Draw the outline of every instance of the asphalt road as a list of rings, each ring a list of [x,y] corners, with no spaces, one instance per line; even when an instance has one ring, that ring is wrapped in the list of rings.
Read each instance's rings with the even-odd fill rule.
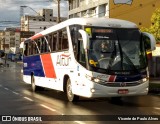
[[[21,65],[16,63],[12,63],[9,67],[0,68],[0,113],[1,119],[0,123],[21,123],[27,121],[27,123],[32,123],[37,120],[39,123],[70,124],[100,124],[105,123],[103,124],[118,123],[135,123],[134,119],[140,121],[136,121],[136,123],[148,124],[155,123],[160,123],[160,95],[156,94],[149,94],[145,96],[125,97],[120,100],[113,100],[109,98],[90,99],[82,98],[77,102],[73,103],[67,101],[66,95],[62,92],[55,91],[47,89],[42,90],[35,93],[32,93],[30,85],[26,84],[22,81]],[[152,117],[152,121],[148,121],[148,117]],[[7,119],[11,119],[12,122],[7,121]]]

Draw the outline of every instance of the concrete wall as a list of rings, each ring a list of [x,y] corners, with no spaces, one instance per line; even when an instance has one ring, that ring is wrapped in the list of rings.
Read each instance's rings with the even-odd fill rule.
[[[131,0],[131,2],[127,4],[127,3],[116,4],[116,0],[110,0],[109,10],[110,9],[109,15],[110,13],[109,17],[111,18],[115,18],[127,20],[134,22],[140,27],[150,27],[151,23],[151,18],[152,14],[155,10],[156,8],[160,8],[160,0]],[[127,1],[125,0],[124,0],[125,3]],[[123,2],[122,0],[121,1]]]

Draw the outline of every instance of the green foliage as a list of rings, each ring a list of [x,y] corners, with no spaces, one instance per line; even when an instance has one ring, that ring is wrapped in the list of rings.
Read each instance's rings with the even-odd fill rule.
[[[158,8],[158,10],[157,8],[153,14],[152,13],[151,22],[151,26],[148,28],[143,27],[142,26],[141,31],[146,32],[152,33],[155,37],[158,44],[159,41],[160,43],[160,8]]]

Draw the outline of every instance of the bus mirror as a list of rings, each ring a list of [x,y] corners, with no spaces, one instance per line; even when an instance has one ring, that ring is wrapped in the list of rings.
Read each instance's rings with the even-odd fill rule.
[[[89,40],[88,34],[83,30],[80,29],[79,32],[81,35],[82,36],[84,49],[88,48],[87,47],[87,43]]]
[[[144,43],[145,41],[145,45],[146,51],[151,51],[155,50],[155,46],[156,42],[155,37],[151,34],[146,32],[142,32],[143,38]]]

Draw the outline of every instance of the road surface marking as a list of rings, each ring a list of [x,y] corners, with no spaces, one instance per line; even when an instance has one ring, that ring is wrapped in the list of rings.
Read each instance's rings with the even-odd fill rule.
[[[26,99],[30,101],[34,101],[33,100],[27,97],[23,97]]]
[[[40,103],[41,106],[52,111],[56,111],[56,110],[49,107],[45,105],[41,104]]]
[[[160,108],[156,107],[154,107],[154,109],[159,110],[160,110]]]
[[[76,123],[81,124],[86,124],[84,122],[80,121],[73,121]]]
[[[20,94],[14,91],[11,92],[15,94],[18,95]]]
[[[1,85],[0,85],[1,88],[3,86]]]
[[[8,88],[4,88],[6,90],[10,90]]]

